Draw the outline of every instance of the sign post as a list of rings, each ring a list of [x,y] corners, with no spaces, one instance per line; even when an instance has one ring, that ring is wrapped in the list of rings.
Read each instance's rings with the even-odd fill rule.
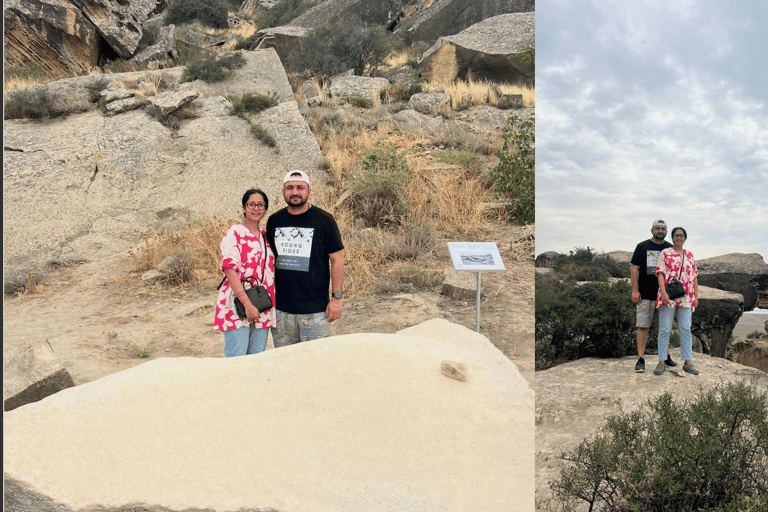
[[[476,332],[480,332],[480,304],[482,287],[482,280],[481,276],[482,272],[495,271],[502,271],[506,270],[495,242],[448,242],[448,247],[455,270],[460,271],[473,271],[477,273],[476,316]]]

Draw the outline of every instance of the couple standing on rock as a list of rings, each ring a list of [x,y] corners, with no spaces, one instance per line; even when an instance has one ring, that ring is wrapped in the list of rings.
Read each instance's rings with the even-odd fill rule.
[[[225,275],[221,285],[215,310],[214,329],[224,332],[224,352],[227,357],[263,352],[266,346],[268,330],[272,329],[275,348],[332,335],[331,323],[341,317],[344,270],[343,246],[338,226],[332,215],[308,202],[311,191],[309,175],[299,170],[292,170],[285,175],[282,191],[287,206],[269,217],[265,229],[260,226],[269,206],[267,196],[261,189],[248,189],[242,199],[243,221],[232,225],[221,241],[221,268]],[[243,282],[264,286],[274,306],[261,312],[249,301]],[[243,304],[245,317],[238,316],[234,302],[235,297]],[[329,285],[332,281],[333,294],[329,299]]]
[[[687,238],[687,232],[681,227],[672,228],[673,245],[665,241],[667,226],[663,220],[655,220],[652,225],[652,238],[638,244],[631,259],[632,302],[637,305],[637,348],[639,357],[634,370],[639,373],[645,371],[644,351],[648,338],[648,333],[653,321],[655,309],[659,309],[658,355],[659,361],[653,373],[657,375],[663,374],[669,366],[673,367],[677,365],[668,354],[668,344],[673,321],[677,317],[681,346],[681,357],[684,361],[683,371],[696,375],[700,373],[692,363],[692,341],[691,328],[692,314],[698,304],[698,273],[692,252],[683,249],[683,245]],[[666,291],[666,285],[676,278],[683,284],[685,295],[671,300]]]

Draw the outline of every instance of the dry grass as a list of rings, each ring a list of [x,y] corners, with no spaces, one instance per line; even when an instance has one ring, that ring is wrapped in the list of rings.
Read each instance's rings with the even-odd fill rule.
[[[472,80],[468,81],[457,80],[446,83],[438,81],[431,81],[425,84],[424,90],[432,91],[442,87],[451,97],[451,104],[454,109],[458,109],[464,107],[467,103],[466,99],[469,95],[473,104],[484,104],[495,105],[498,101],[498,94],[521,94],[523,99],[523,107],[535,107],[535,89],[524,85],[496,84],[485,81],[476,81]]]
[[[219,248],[222,237],[235,220],[214,218],[190,225],[180,232],[160,234],[147,232],[141,235],[142,241],[130,251],[134,261],[128,271],[133,272],[142,272],[160,267],[163,263],[167,278],[170,284],[197,285],[204,284],[218,275],[221,262]]]

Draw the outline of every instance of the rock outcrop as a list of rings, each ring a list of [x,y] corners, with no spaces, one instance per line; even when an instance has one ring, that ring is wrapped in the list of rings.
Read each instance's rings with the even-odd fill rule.
[[[10,347],[6,346],[3,351],[3,386],[4,410],[9,411],[26,404],[38,401],[57,392],[75,385],[72,378],[67,369],[63,367],[47,340],[22,344],[15,344]]]
[[[427,51],[419,62],[419,68],[426,79],[442,82],[449,82],[456,79],[466,80],[471,79],[507,83],[524,82],[533,74],[533,65],[512,58],[534,44],[535,16],[533,12],[525,12],[495,16],[484,20],[469,27],[455,35],[440,37],[431,49]]]
[[[536,256],[535,263],[535,268],[553,268],[560,254],[555,251],[547,251]]]
[[[239,196],[249,187],[260,186],[277,205],[283,201],[279,192],[284,169],[306,169],[322,184],[324,172],[316,169],[323,155],[299,109],[275,50],[255,52],[244,52],[247,64],[226,81],[218,84],[199,82],[181,85],[180,92],[197,91],[201,96],[192,103],[201,117],[183,121],[175,132],[141,109],[107,117],[95,110],[46,121],[6,120],[4,130],[6,151],[4,161],[4,262],[6,283],[43,267],[51,260],[88,260],[121,252],[137,242],[140,231],[174,229],[197,219],[215,216],[234,219],[239,213]],[[276,139],[278,148],[291,148],[279,153],[252,137],[248,123],[222,108],[223,96],[245,92],[277,93],[280,104],[253,117],[259,123]],[[112,82],[134,82],[160,73],[172,77],[183,69],[74,78],[46,85],[54,90],[93,96],[90,87],[105,91]]]
[[[757,307],[768,310],[768,265],[760,254],[733,253],[697,261],[697,267],[699,271],[699,284],[744,295],[744,311],[750,311]]]
[[[67,0],[10,0],[4,3],[4,64],[11,66],[21,65],[27,62],[34,62],[53,75],[72,73],[78,74],[86,72],[98,63],[100,36],[95,25],[86,17],[76,5]]]
[[[102,54],[110,54],[125,58],[131,57],[137,49],[143,33],[143,23],[148,19],[164,11],[170,3],[165,0],[142,0],[129,2],[120,0],[11,0],[4,4],[5,31],[4,36],[5,62],[11,65],[18,65],[32,61],[54,74],[81,74],[96,66]]]
[[[341,21],[348,21],[356,18],[370,25],[385,26],[389,23],[395,13],[400,12],[405,2],[404,0],[327,0],[318,4],[287,24],[291,26],[312,29],[328,24],[334,24]]]
[[[702,352],[719,357],[725,357],[733,330],[738,322],[744,310],[744,299],[742,295],[723,291],[699,285],[699,304],[692,316],[691,330],[694,340],[694,348],[698,350],[697,344]]]
[[[694,353],[692,360],[701,373],[695,376],[678,371],[668,371],[659,377],[650,372],[633,373],[636,356],[614,359],[585,358],[570,362],[536,373],[536,492],[537,510],[559,510],[552,502],[551,483],[557,479],[565,462],[561,458],[561,454],[572,452],[581,441],[596,433],[610,415],[635,412],[650,399],[654,399],[666,391],[670,392],[676,401],[682,401],[698,396],[699,389],[708,390],[722,382],[736,382],[742,380],[753,382],[764,392],[768,389],[768,374],[727,360]],[[672,357],[679,361],[680,350],[673,348]]]
[[[425,41],[433,44],[439,37],[456,34],[481,21],[499,15],[512,13],[531,12],[535,10],[535,0],[437,0],[430,5],[397,24],[394,31],[405,31],[406,42]]]
[[[62,392],[4,415],[5,510],[47,512],[58,510],[203,510],[228,512],[234,510],[311,511],[434,510],[533,511],[534,394],[513,363],[483,336],[464,327],[437,318],[393,334],[349,334],[235,358],[161,358]]]

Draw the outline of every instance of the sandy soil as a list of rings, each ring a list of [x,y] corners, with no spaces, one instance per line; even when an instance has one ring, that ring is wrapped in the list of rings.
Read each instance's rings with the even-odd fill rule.
[[[4,299],[4,342],[9,345],[26,344],[47,339],[61,362],[69,371],[77,385],[148,361],[137,354],[148,347],[154,351],[150,357],[223,357],[223,337],[212,329],[213,307],[216,295],[216,280],[202,290],[143,285],[139,275],[126,272],[133,260],[126,252],[111,257],[56,271],[51,275],[40,293]],[[524,228],[510,225],[498,228],[489,239],[497,240],[507,271],[483,274],[484,299],[481,304],[481,332],[515,363],[530,384],[534,386],[534,266],[532,241],[529,252],[521,257],[516,246],[514,255],[511,242],[518,239]],[[417,293],[345,299],[343,317],[335,323],[334,333],[375,332],[390,333],[438,316],[475,330],[475,301],[463,301],[445,296],[437,289]]]

